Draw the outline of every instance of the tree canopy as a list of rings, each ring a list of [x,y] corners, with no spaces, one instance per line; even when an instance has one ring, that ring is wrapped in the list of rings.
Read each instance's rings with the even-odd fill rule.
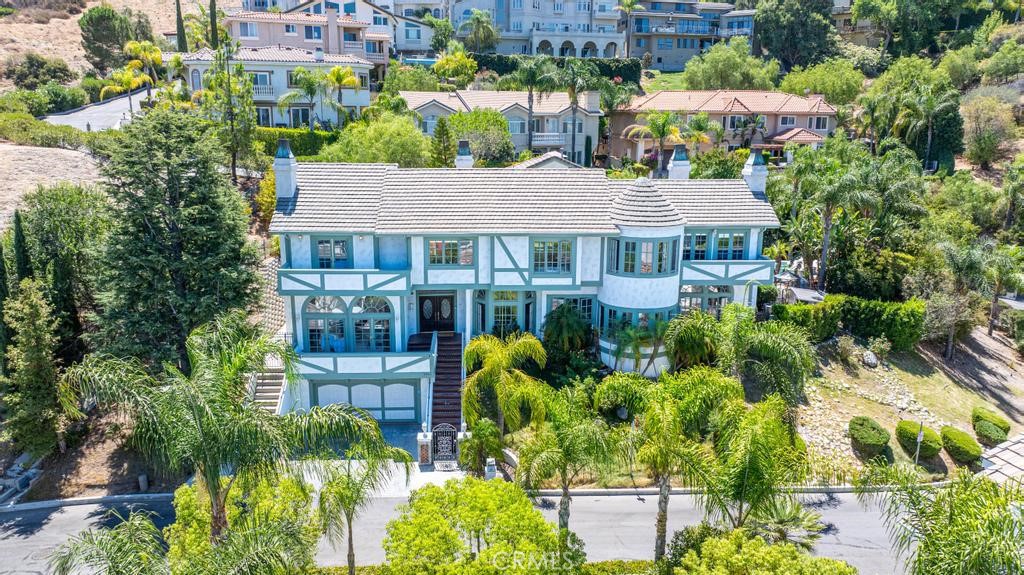
[[[774,88],[779,74],[780,66],[777,60],[767,60],[751,55],[749,39],[743,37],[734,37],[727,43],[718,43],[704,53],[689,60],[682,75],[682,83],[687,90],[714,90],[718,89],[751,90],[770,90]]]

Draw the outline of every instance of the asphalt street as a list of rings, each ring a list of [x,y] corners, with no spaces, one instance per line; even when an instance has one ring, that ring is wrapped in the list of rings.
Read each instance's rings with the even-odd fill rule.
[[[653,555],[654,523],[656,496],[617,496],[577,497],[572,501],[570,527],[584,540],[589,560],[626,559],[647,559]],[[113,521],[107,514],[111,508],[101,505],[88,505],[17,513],[0,511],[0,575],[31,575],[47,573],[47,557],[55,547],[82,529]],[[857,567],[862,575],[886,575],[902,573],[878,513],[874,508],[865,508],[850,494],[833,495],[806,495],[803,501],[822,514],[829,529],[814,549],[816,554],[845,560]],[[357,561],[361,564],[380,563],[385,559],[381,543],[388,522],[397,516],[397,507],[405,498],[376,499],[357,522],[355,536]],[[701,515],[690,496],[676,495],[672,497],[669,513],[669,532],[700,521]],[[345,548],[333,549],[322,541],[317,561],[325,565],[342,565],[345,561]],[[164,526],[174,518],[170,503],[145,504],[159,525]],[[556,521],[556,499],[540,501],[541,510],[549,520]]]

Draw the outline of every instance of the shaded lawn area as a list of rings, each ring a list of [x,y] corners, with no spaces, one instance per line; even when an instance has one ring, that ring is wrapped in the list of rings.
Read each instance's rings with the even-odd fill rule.
[[[650,71],[656,76],[652,79],[646,79],[642,80],[643,89],[647,92],[662,90],[685,90],[682,81],[682,72],[668,72]]]

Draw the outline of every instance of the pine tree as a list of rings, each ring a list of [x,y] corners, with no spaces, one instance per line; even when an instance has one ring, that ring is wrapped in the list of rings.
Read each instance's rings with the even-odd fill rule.
[[[98,333],[96,338],[99,348],[118,356],[136,356],[154,368],[171,361],[187,372],[186,336],[196,327],[226,310],[252,305],[258,297],[256,268],[259,260],[257,247],[247,242],[248,206],[219,170],[225,157],[215,134],[206,127],[208,122],[188,111],[156,109],[127,125],[103,169],[112,201],[112,229],[100,264]]]
[[[210,0],[209,8],[210,28],[210,36],[209,40],[210,46],[215,52],[219,46],[219,32],[216,0]]]
[[[15,281],[20,284],[22,280],[32,277],[32,270],[28,247],[21,215],[20,211],[16,210],[14,215],[13,236],[13,244],[15,268]]]
[[[457,144],[453,136],[446,118],[442,115],[437,121],[435,126],[432,147],[432,154],[431,158],[433,167],[442,168],[453,168],[457,151]]]
[[[60,256],[53,261],[50,267],[50,301],[54,316],[57,321],[58,353],[64,365],[71,365],[81,360],[82,349],[79,342],[82,331],[78,308],[74,294],[74,272],[68,257]]]
[[[175,0],[176,16],[176,28],[177,50],[180,54],[188,51],[187,38],[181,7],[180,0]]]
[[[34,455],[42,455],[51,450],[59,442],[57,434],[61,411],[57,391],[57,367],[54,357],[57,339],[54,333],[56,325],[45,297],[43,286],[37,280],[27,279],[20,283],[17,295],[8,301],[4,315],[15,334],[7,356],[12,375],[4,380],[7,391],[2,398],[7,417],[3,434],[5,439],[13,441],[18,449]]]

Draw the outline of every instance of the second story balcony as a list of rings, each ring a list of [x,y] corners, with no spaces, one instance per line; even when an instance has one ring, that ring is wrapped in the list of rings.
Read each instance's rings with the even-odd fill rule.
[[[536,146],[561,146],[565,144],[566,138],[564,134],[555,132],[534,132],[533,137],[533,144]]]
[[[274,96],[274,89],[272,85],[266,84],[262,85],[258,84],[253,85],[253,97],[269,97]]]
[[[403,295],[411,289],[409,270],[349,269],[278,269],[278,292],[282,295],[309,295],[321,292],[340,294],[362,295],[370,292],[381,294]]]

